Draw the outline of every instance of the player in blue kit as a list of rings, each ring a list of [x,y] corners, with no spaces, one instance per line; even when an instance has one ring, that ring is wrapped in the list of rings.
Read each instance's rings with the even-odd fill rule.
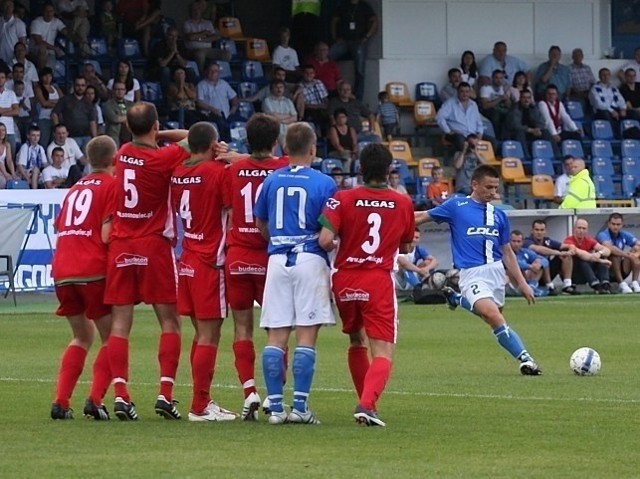
[[[622,229],[624,219],[620,213],[613,213],[608,217],[607,228],[597,233],[596,240],[611,251],[611,255],[608,259],[612,261],[611,270],[618,285],[620,293],[636,293],[640,292],[640,285],[638,281],[640,278],[640,243],[636,237],[629,232]],[[631,286],[625,282],[625,278],[630,274],[631,272]],[[631,249],[625,251],[626,246]]]
[[[332,178],[309,167],[316,153],[316,134],[307,123],[296,123],[289,127],[286,136],[286,143],[290,160],[289,166],[275,171],[265,180],[254,209],[258,227],[269,241],[268,250],[269,257],[260,325],[269,332],[262,359],[270,410],[269,423],[275,425],[287,423],[318,424],[316,417],[308,408],[307,402],[312,383],[316,359],[315,345],[320,326],[335,324],[330,298],[330,273],[327,253],[319,246],[318,239],[321,226],[318,221],[325,203],[337,190]],[[292,366],[294,389],[292,410],[287,415],[283,402],[284,353],[293,327],[296,333],[296,345]]]
[[[461,269],[459,283],[461,294],[449,291],[448,301],[454,308],[459,305],[479,316],[491,327],[496,338],[501,346],[520,362],[520,370],[523,375],[541,375],[541,370],[526,349],[518,334],[508,326],[502,313],[505,295],[505,269],[510,278],[517,286],[529,304],[534,303],[534,294],[521,272],[514,253],[509,243],[510,237],[510,228],[508,219],[503,211],[496,209],[490,202],[496,195],[499,183],[499,174],[495,169],[487,165],[482,165],[474,170],[471,180],[472,192],[470,196],[453,198],[441,205],[429,210],[416,213],[416,223],[420,224],[428,221],[445,222],[450,225],[454,267]]]

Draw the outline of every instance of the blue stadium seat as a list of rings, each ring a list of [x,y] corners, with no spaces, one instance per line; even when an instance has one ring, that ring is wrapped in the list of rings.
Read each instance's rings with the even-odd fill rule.
[[[610,178],[614,173],[613,163],[612,163],[610,158],[602,157],[594,157],[592,160],[591,170],[593,175],[608,175]]]
[[[418,101],[424,100],[426,101],[430,101],[436,104],[440,104],[440,98],[439,100],[437,85],[432,82],[421,82],[416,84],[415,93],[415,100]]]
[[[91,37],[88,39],[89,49],[90,49],[89,58],[94,59],[105,59],[110,58],[107,41],[106,37]]]
[[[585,117],[581,102],[575,101],[566,101],[566,109],[569,115],[573,120],[584,121]]]
[[[247,60],[242,63],[242,80],[255,82],[259,84],[266,84],[267,80],[266,80],[262,65],[259,61]]]
[[[236,113],[238,117],[244,119],[242,120],[247,121],[255,112],[254,106],[251,102],[243,101],[239,101],[238,108]]]
[[[640,176],[640,157],[622,157],[622,175],[631,175]]]
[[[146,82],[142,81],[140,86],[141,90],[141,97],[142,101],[146,101],[154,104],[157,106],[163,106],[164,104],[162,89],[160,82]]]
[[[553,164],[551,159],[547,158],[532,158],[532,171],[533,175],[547,175],[555,178],[555,173]]]
[[[610,122],[606,120],[594,120],[592,124],[592,138],[595,140],[602,140],[615,141],[613,129]]]
[[[416,184],[416,193],[414,197],[414,204],[419,205],[425,205],[428,203],[427,196],[427,189],[429,184],[433,181],[432,177],[418,177]]]
[[[245,121],[234,121],[229,124],[230,131],[230,135],[233,140],[245,142],[247,140],[246,123]]]
[[[633,119],[624,119],[620,121],[620,134],[621,138],[624,138],[624,131],[630,128],[635,128],[639,130],[640,130],[640,121]]]
[[[591,154],[593,158],[598,157],[611,159],[613,161],[614,157],[612,147],[610,142],[606,140],[593,140],[591,146]]]
[[[411,172],[408,167],[407,163],[403,159],[395,158],[392,161],[390,169],[398,171],[400,175],[401,181],[405,184],[414,184],[415,180]]]
[[[596,199],[615,199],[615,191],[613,181],[610,175],[594,175],[593,180],[596,190]]]
[[[497,138],[493,124],[488,120],[483,118],[482,120],[483,126],[483,135],[489,136],[493,138]]]
[[[640,158],[640,140],[626,139],[621,142],[621,156],[626,157],[631,157]]]
[[[118,55],[120,59],[124,59],[130,61],[135,66],[146,66],[148,60],[143,55],[138,40],[134,38],[123,38],[118,41]]]
[[[248,148],[245,142],[237,140],[233,140],[229,142],[229,146],[231,150],[238,152],[236,153],[244,154],[248,154]]]
[[[622,193],[625,198],[630,198],[634,196],[636,188],[640,182],[640,176],[638,175],[625,174],[622,178]]]
[[[533,158],[546,158],[552,160],[554,159],[554,155],[553,148],[550,142],[546,140],[536,140],[532,142],[531,149],[531,153]]]
[[[241,99],[245,99],[252,96],[256,94],[258,90],[257,84],[254,82],[242,82],[238,84],[237,90],[238,94]]]
[[[514,157],[523,160],[525,155],[524,156],[524,151],[522,145],[519,141],[507,140],[502,142],[501,149],[501,157]]]
[[[24,180],[9,180],[11,181],[7,181],[6,188],[7,189],[30,189],[30,185]]]
[[[96,60],[91,60],[87,59],[78,65],[78,75],[82,74],[83,68],[85,64],[89,64],[93,65],[94,68],[97,75],[101,76],[102,75],[102,71],[101,64]]]
[[[228,82],[232,81],[233,77],[231,67],[229,63],[230,62],[222,61],[216,61],[215,63],[219,66],[220,72],[220,78]]]
[[[225,51],[229,52],[231,61],[238,60],[239,56],[236,43],[233,39],[224,38],[220,38],[214,42],[214,47]]]
[[[342,160],[334,158],[327,158],[322,161],[321,166],[321,171],[326,174],[330,174],[332,169],[336,167],[342,168],[343,165]]]
[[[577,140],[568,139],[563,141],[561,147],[563,157],[567,155],[580,158],[584,158],[584,153],[581,142]]]

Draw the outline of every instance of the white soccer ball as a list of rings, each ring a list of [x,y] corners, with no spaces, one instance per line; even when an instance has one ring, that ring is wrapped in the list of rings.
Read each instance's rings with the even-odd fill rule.
[[[600,371],[601,365],[601,360],[598,352],[591,348],[587,347],[583,347],[576,350],[571,356],[569,365],[571,369],[576,375],[585,376],[590,376],[595,375]]]
[[[447,279],[444,273],[437,271],[430,276],[428,280],[429,286],[433,289],[437,290],[441,290],[445,286]]]

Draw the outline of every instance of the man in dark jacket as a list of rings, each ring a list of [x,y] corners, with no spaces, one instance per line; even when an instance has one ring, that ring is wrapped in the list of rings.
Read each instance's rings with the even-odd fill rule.
[[[520,95],[520,99],[518,103],[514,104],[507,115],[506,129],[509,138],[518,141],[522,144],[527,159],[531,156],[530,151],[530,142],[537,140],[552,140],[549,131],[544,128],[544,120],[541,114],[533,100],[533,96],[531,92],[527,90],[523,90]]]

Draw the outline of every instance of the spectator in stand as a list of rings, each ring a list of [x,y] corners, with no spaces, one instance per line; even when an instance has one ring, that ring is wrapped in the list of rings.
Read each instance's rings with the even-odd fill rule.
[[[513,103],[517,103],[519,101],[521,93],[526,90],[534,94],[528,82],[528,77],[526,73],[522,71],[518,71],[515,75],[511,86],[509,91],[511,99]]]
[[[342,75],[336,62],[329,57],[329,46],[323,41],[316,43],[314,50],[314,54],[306,59],[306,65],[314,67],[315,74],[314,78],[322,82],[329,94],[333,94],[337,92],[337,88],[342,81]]]
[[[569,163],[569,172],[570,178],[568,184],[567,193],[559,208],[564,209],[593,209],[597,207],[595,186],[586,167],[583,159],[575,158]]]
[[[472,191],[471,182],[474,170],[479,166],[487,163],[487,161],[483,153],[477,151],[477,143],[479,139],[478,135],[474,134],[469,134],[462,145],[459,151],[454,154],[453,165],[456,171],[455,184],[456,193],[464,195],[470,195]]]
[[[589,100],[589,93],[592,87],[596,82],[593,72],[590,66],[583,64],[584,55],[582,49],[577,48],[572,51],[572,62],[569,66],[571,82],[571,86],[568,95],[568,99],[580,102],[584,111],[586,112]]]
[[[72,6],[71,17],[66,23],[69,31],[69,37],[73,40],[77,54],[83,57],[89,56],[91,52],[88,41],[91,26],[89,20],[89,7],[86,0],[72,0],[67,2]]]
[[[87,62],[82,66],[82,71],[81,75],[85,78],[88,87],[90,86],[94,88],[96,93],[101,101],[106,101],[109,97],[110,92],[103,80],[97,73],[94,64]]]
[[[212,47],[213,42],[220,38],[210,20],[206,20],[202,18],[203,13],[200,5],[194,2],[189,6],[190,17],[184,23],[183,29],[186,41],[186,47],[193,60],[197,63],[200,73],[204,72],[207,60],[215,60],[230,61],[230,55],[227,51]]]
[[[64,153],[63,149],[59,147],[56,147],[52,149],[51,164],[43,169],[42,174],[42,179],[45,189],[50,189],[68,187],[66,183],[69,175],[69,170],[63,165],[64,157]]]
[[[563,173],[556,178],[554,184],[554,197],[553,201],[557,204],[561,204],[566,196],[569,182],[570,178],[571,167],[574,157],[570,155],[566,155],[563,159]]]
[[[220,137],[224,141],[230,141],[230,131],[228,122],[228,118],[236,112],[239,102],[236,93],[226,81],[220,78],[220,66],[214,63],[207,67],[206,74],[206,78],[200,81],[197,86],[197,96],[196,105],[207,118],[207,120],[215,123],[217,127]]]
[[[118,146],[126,142],[131,140],[131,134],[126,123],[126,114],[133,104],[133,103],[125,99],[126,87],[123,82],[114,82],[113,97],[105,103],[102,107],[106,123],[106,134],[111,137]]]
[[[201,120],[203,116],[196,110],[196,89],[195,85],[187,80],[187,74],[185,69],[181,67],[177,67],[173,74],[173,79],[168,88],[166,98],[171,120],[176,121],[181,121],[181,116],[186,128],[188,128],[193,124]]]
[[[439,93],[440,101],[443,103],[449,99],[457,96],[457,88],[462,81],[462,74],[458,68],[453,68],[448,71],[448,78],[449,82],[444,86],[440,89]],[[471,89],[470,98],[474,99],[476,98],[476,94],[475,90]]]
[[[13,49],[14,53],[14,57],[11,63],[13,65],[17,63],[24,65],[25,71],[25,76],[24,81],[29,82],[33,84],[39,81],[38,71],[35,66],[31,61],[26,58],[27,48],[25,44],[18,42]]]
[[[344,172],[342,168],[336,166],[331,169],[330,175],[333,179],[336,185],[337,191],[341,190],[348,189],[347,181],[344,176]]]
[[[52,163],[52,156],[54,148],[61,148],[63,152],[63,159],[62,166],[69,171],[69,176],[76,178],[81,178],[84,168],[88,163],[85,157],[77,143],[73,138],[69,138],[67,127],[61,123],[55,126],[53,137],[53,141],[48,145],[46,150],[48,163]]]
[[[362,100],[364,92],[365,69],[369,39],[376,33],[378,26],[378,19],[370,5],[363,0],[352,0],[348,2],[342,2],[333,16],[331,23],[331,35],[334,42],[329,53],[332,60],[340,60],[348,54],[353,62],[355,74],[355,82],[354,87],[356,99]],[[330,92],[334,89],[327,85]]]
[[[20,43],[26,45],[27,36],[25,23],[14,15],[14,2],[11,0],[5,0],[3,8],[3,13],[0,19],[0,60],[4,61],[9,66],[13,57],[15,44]]]
[[[40,130],[35,124],[29,127],[26,141],[22,145],[18,153],[17,160],[17,169],[20,178],[25,180],[30,185],[31,189],[37,189],[40,179],[40,173],[48,164],[44,148],[39,144],[40,138]]]
[[[573,271],[572,276],[574,284],[582,284],[586,283],[593,288],[596,294],[611,294],[611,286],[609,278],[609,270],[611,266],[611,261],[607,258],[612,254],[610,250],[601,244],[594,238],[588,235],[588,222],[584,219],[577,219],[574,226],[573,235],[566,238],[563,242],[565,244],[575,246],[575,255],[573,259]]]
[[[460,66],[459,68],[461,72],[461,81],[469,84],[474,90],[475,95],[475,86],[477,81],[479,77],[478,67],[477,67],[474,53],[471,51],[464,51],[461,57]]]
[[[73,93],[65,96],[58,101],[51,113],[51,119],[54,125],[62,122],[65,123],[69,131],[69,135],[77,142],[82,151],[92,137],[97,136],[97,117],[95,105],[89,99],[85,97],[86,81],[83,77],[79,76],[74,79]]]
[[[266,98],[262,104],[262,111],[276,118],[280,126],[280,131],[279,142],[284,146],[284,139],[289,125],[297,121],[298,115],[293,102],[285,96],[286,85],[284,81],[280,80],[273,80],[270,85],[271,89],[271,95]]]
[[[19,135],[21,141],[26,138],[28,125],[32,122],[33,113],[32,102],[32,98],[27,97],[25,93],[25,82],[20,80],[15,80],[13,84],[13,90],[19,103],[19,112],[18,117],[15,118],[15,127],[19,130],[15,133]]]
[[[84,94],[84,95],[94,106],[96,114],[96,120],[97,130],[98,134],[104,134],[105,130],[105,122],[103,112],[102,112],[100,99],[98,96],[96,88],[88,84]]]
[[[14,92],[6,87],[6,75],[4,72],[0,72],[0,122],[4,123],[6,128],[7,138],[11,147],[12,153],[15,152],[16,145],[15,130],[15,123],[14,119],[18,117],[19,113],[19,102]]]
[[[560,156],[561,152],[561,145],[562,141],[570,139],[580,141],[583,134],[582,130],[577,126],[568,113],[564,105],[560,100],[558,91],[555,85],[548,85],[545,90],[543,100],[538,103],[538,108],[542,116],[544,123],[544,127],[549,133],[555,156]]]
[[[36,122],[39,128],[39,138],[43,146],[47,146],[50,141],[53,125],[51,117],[52,111],[58,102],[64,95],[57,85],[52,84],[53,72],[51,68],[46,67],[40,71],[39,80],[34,89],[35,99],[35,103],[37,114]]]
[[[280,42],[273,52],[272,61],[274,67],[280,67],[288,72],[295,73],[300,65],[297,52],[289,44],[291,34],[289,28],[284,27],[279,30]]]
[[[273,71],[273,76],[272,81],[279,80],[285,82],[285,91],[284,96],[294,101],[297,109],[298,107],[298,101],[302,101],[301,95],[297,95],[299,88],[299,84],[297,84],[286,82],[286,70],[281,67],[275,67]],[[271,85],[266,85],[259,90],[255,95],[246,98],[244,101],[253,102],[263,102],[271,93]]]
[[[508,112],[511,105],[510,88],[504,84],[504,72],[500,70],[495,70],[492,74],[492,80],[490,85],[485,85],[480,88],[480,112],[490,120],[499,139],[503,138],[503,127],[506,121]]]
[[[107,89],[112,91],[115,80],[125,83],[127,90],[125,97],[126,100],[133,102],[139,102],[141,98],[140,83],[134,76],[131,64],[126,60],[119,60],[117,64],[117,73],[107,82]]]
[[[157,38],[163,35],[161,23],[163,17],[162,14],[161,0],[148,0],[148,5],[142,17],[135,23],[135,30],[137,33],[137,37],[140,43],[142,53],[145,57],[149,57],[149,44],[152,37]]]
[[[113,4],[112,0],[103,0],[102,5],[101,12],[99,16],[98,26],[99,30],[99,35],[106,38],[110,56],[114,55],[116,50],[116,42],[120,37],[120,32],[119,32],[121,25],[120,19],[113,13]]]
[[[438,206],[445,202],[449,197],[449,184],[443,181],[444,175],[444,171],[442,167],[436,166],[433,167],[431,172],[432,176],[432,181],[427,188],[427,199],[429,203],[428,206],[433,207]]]
[[[624,75],[627,69],[631,68],[636,72],[636,76],[640,76],[640,47],[637,47],[634,51],[634,59],[624,64],[617,74],[620,81],[622,84],[625,80]]]
[[[555,85],[560,99],[564,100],[571,85],[571,77],[569,68],[561,64],[562,54],[560,47],[556,45],[549,47],[548,56],[548,61],[541,64],[537,69],[534,81],[536,96],[541,97],[546,92],[546,88],[550,85]]]
[[[563,282],[562,292],[566,294],[573,295],[579,294],[572,282],[573,259],[576,254],[576,247],[568,244],[562,243],[547,236],[546,223],[544,219],[537,219],[533,221],[530,236],[524,239],[523,246],[544,257],[549,261],[549,268],[543,270],[542,280],[548,289],[551,296],[555,291],[555,287],[553,283],[554,279],[559,273]]]
[[[362,132],[362,117],[367,118],[372,126],[376,119],[367,106],[353,96],[351,84],[344,80],[338,87],[338,96],[329,99],[327,110],[329,116],[333,119],[334,112],[338,109],[344,109],[347,113],[347,124],[355,129],[357,135]]]
[[[627,116],[632,119],[640,120],[640,86],[636,81],[637,74],[635,70],[629,67],[624,73],[624,83],[620,86],[620,91],[625,101],[627,112]]]
[[[65,54],[62,49],[55,45],[56,36],[60,33],[67,37],[70,36],[68,29],[62,21],[55,16],[55,11],[53,5],[49,4],[45,4],[41,16],[34,19],[30,26],[30,38],[31,52],[35,59],[38,70],[48,66],[53,67],[57,57],[61,57]]]
[[[634,235],[629,232],[622,229],[624,219],[621,213],[611,213],[608,219],[607,228],[599,232],[595,239],[612,252],[608,259],[612,262],[611,269],[615,280],[619,286],[619,292],[624,294],[633,293],[640,293],[640,285],[638,281],[640,278],[640,243]],[[625,282],[625,278],[630,275],[631,286]],[[625,252],[625,247],[631,248]]]
[[[311,65],[306,65],[303,70],[303,80],[299,85],[301,89],[300,93],[303,99],[303,103],[302,111],[298,110],[299,117],[306,121],[311,121],[322,130],[326,129],[328,121],[327,112],[328,98],[329,94],[323,82],[315,78],[315,68]]]
[[[476,102],[470,98],[471,88],[468,83],[462,82],[458,87],[458,97],[447,100],[438,111],[436,117],[438,125],[445,135],[445,139],[453,143],[456,150],[462,151],[468,135],[474,134],[476,139],[483,139],[484,126]],[[484,139],[492,143],[494,151],[496,150],[496,143],[494,138],[485,135]]]
[[[149,78],[155,81],[160,81],[163,91],[166,92],[171,81],[171,72],[181,67],[188,76],[191,83],[195,82],[196,75],[193,70],[187,68],[187,52],[183,42],[179,39],[177,27],[168,27],[165,38],[159,41],[153,48],[150,59],[149,66]]]
[[[11,79],[7,80],[5,84],[6,88],[15,92],[14,85],[16,81],[25,81],[25,69],[23,64],[17,63],[13,65],[13,66]],[[34,94],[33,85],[28,81],[24,86],[23,95],[30,100],[33,100]]]
[[[527,158],[531,158],[530,143],[535,140],[543,140],[552,141],[551,135],[545,126],[545,122],[544,118],[534,103],[532,93],[528,90],[523,90],[520,94],[518,102],[512,106],[507,116],[506,125],[507,136],[511,139],[521,143]]]
[[[357,156],[357,135],[355,129],[347,124],[348,119],[347,112],[344,108],[339,108],[334,111],[333,116],[334,124],[329,129],[327,136],[330,146],[330,156],[341,159],[343,163],[343,171],[351,171],[351,161]]]
[[[438,260],[428,252],[426,248],[419,244],[421,235],[420,231],[417,227],[415,230],[410,252],[405,254],[399,254],[397,257],[397,263],[398,269],[394,274],[394,281],[396,289],[402,291],[410,291],[428,279],[435,270],[438,265]]]
[[[389,188],[399,193],[403,194],[408,195],[408,193],[405,187],[401,182],[400,173],[396,170],[392,170],[389,174],[388,180],[388,184]]]
[[[611,74],[610,70],[606,68],[599,69],[599,80],[592,88],[590,92],[589,99],[595,113],[595,118],[611,121],[616,121],[626,117],[626,106],[624,98],[618,89],[611,82]]]
[[[389,141],[391,141],[393,136],[397,134],[399,130],[399,112],[396,106],[390,101],[389,95],[385,90],[378,93],[378,100],[379,102],[376,117],[376,121],[382,126],[384,137]]]
[[[544,257],[532,250],[524,247],[524,237],[522,232],[518,230],[512,230],[510,237],[510,244],[516,256],[517,262],[520,269],[528,284],[533,288],[535,293],[544,275],[549,276],[549,261]]]
[[[499,41],[494,44],[492,54],[484,58],[480,65],[480,86],[491,84],[491,76],[495,70],[500,70],[504,72],[504,80],[509,84],[512,80],[518,71],[529,71],[525,62],[518,58],[507,54],[507,46],[505,42]]]
[[[0,122],[0,189],[5,188],[7,182],[17,178],[13,156],[10,145],[7,138],[7,129],[5,124]]]
[[[115,13],[122,23],[122,33],[124,37],[135,37],[136,35],[135,27],[137,23],[144,14],[148,6],[148,0],[120,0],[116,2]]]

